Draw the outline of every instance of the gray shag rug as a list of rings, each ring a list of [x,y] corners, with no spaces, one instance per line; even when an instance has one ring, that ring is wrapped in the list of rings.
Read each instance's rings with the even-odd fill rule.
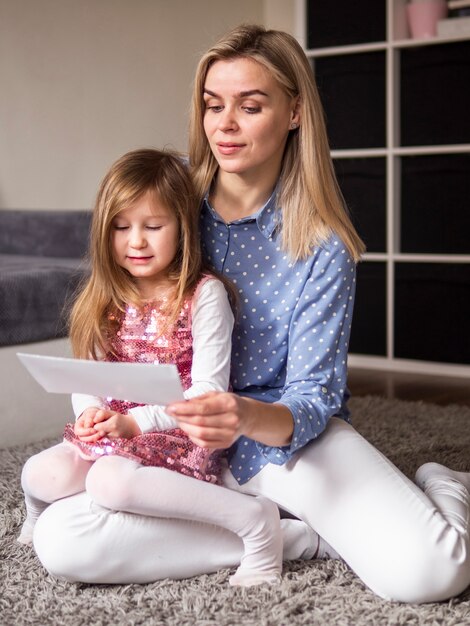
[[[68,583],[54,579],[44,571],[32,550],[17,543],[16,538],[24,514],[19,478],[22,465],[28,456],[55,442],[50,440],[38,444],[0,450],[0,479],[2,504],[0,514],[0,626],[44,625],[79,626],[137,625],[202,626],[213,624],[220,626],[287,626],[306,625],[373,626],[406,624],[462,626],[470,623],[470,589],[460,596],[447,602],[424,605],[409,605],[384,601],[372,594],[342,561],[298,561],[286,563],[281,586],[243,589],[228,586],[229,570],[181,581],[164,580],[144,585],[92,585]],[[443,407],[423,403],[388,400],[377,397],[367,397],[350,400],[355,427],[410,477],[421,463],[434,460],[464,471],[470,470],[470,408],[455,405]]]

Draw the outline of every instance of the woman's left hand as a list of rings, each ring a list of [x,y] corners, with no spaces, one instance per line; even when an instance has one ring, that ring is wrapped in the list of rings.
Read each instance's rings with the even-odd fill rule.
[[[197,445],[204,448],[228,448],[237,440],[239,436],[246,433],[248,429],[249,413],[246,406],[247,400],[232,393],[224,392],[211,392],[186,401],[173,403],[166,407],[166,412],[177,420],[179,426],[190,438]]]

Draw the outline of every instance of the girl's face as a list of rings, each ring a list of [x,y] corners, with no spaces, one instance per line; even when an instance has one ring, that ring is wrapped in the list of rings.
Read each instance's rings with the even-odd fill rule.
[[[279,174],[285,145],[292,121],[298,123],[299,117],[295,110],[296,100],[289,97],[261,64],[248,58],[238,58],[231,60],[215,62],[208,71],[204,88],[205,111],[204,116],[204,129],[212,151],[222,171],[242,175],[271,176]]]
[[[113,220],[111,232],[113,250],[115,261],[137,279],[137,283],[146,297],[152,297],[152,288],[163,286],[168,282],[169,268],[177,252],[179,243],[179,225],[176,216],[171,212],[152,194],[146,193],[132,205],[120,212]]]

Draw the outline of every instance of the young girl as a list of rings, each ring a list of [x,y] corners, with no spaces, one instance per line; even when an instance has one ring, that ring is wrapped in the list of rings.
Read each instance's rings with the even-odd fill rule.
[[[322,110],[309,62],[296,40],[288,34],[255,26],[241,26],[226,35],[203,56],[196,71],[190,135],[190,160],[199,197],[202,201],[201,228],[205,255],[212,265],[233,282],[239,293],[240,309],[233,335],[231,378],[233,392],[217,392],[166,408],[195,444],[229,449],[229,468],[223,474],[224,484],[241,493],[266,496],[303,521],[334,547],[368,587],[383,598],[412,602],[435,602],[459,594],[470,582],[469,498],[470,474],[454,472],[434,463],[419,468],[414,485],[350,426],[347,405],[347,352],[354,300],[355,266],[363,248],[343,205],[331,161]],[[40,519],[34,541],[39,557],[48,570],[67,579],[103,582],[154,580],[168,576],[178,577],[213,571],[238,557],[228,532],[214,540],[207,526],[185,524],[171,529],[160,519],[118,515],[111,520],[107,511],[91,509],[88,497],[74,497],[53,505]],[[125,535],[119,557],[113,561],[113,545]],[[198,547],[190,565],[183,557],[194,545]],[[142,548],[152,543],[160,558]],[[51,531],[56,540],[53,546],[46,542]],[[83,552],[100,555],[84,559]]]
[[[231,336],[233,318],[224,287],[220,281],[203,273],[198,236],[194,195],[188,171],[177,155],[153,150],[140,150],[126,154],[114,164],[102,183],[94,210],[91,241],[92,269],[90,278],[75,303],[71,315],[71,339],[76,357],[143,363],[177,363],[187,399],[228,388]],[[87,489],[95,503],[135,513],[192,519],[223,526],[242,537],[245,549],[240,567],[230,581],[234,586],[279,582],[281,569],[282,546],[278,508],[267,499],[246,497],[211,483],[219,482],[221,459],[220,451],[194,445],[161,406],[140,406],[122,400],[75,394],[72,399],[77,422],[65,428],[65,441],[29,459],[23,468],[22,479],[28,513],[18,541],[31,544],[35,521],[49,503]]]

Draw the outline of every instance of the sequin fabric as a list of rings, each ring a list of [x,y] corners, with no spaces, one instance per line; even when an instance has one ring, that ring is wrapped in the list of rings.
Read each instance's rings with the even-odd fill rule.
[[[165,314],[165,301],[147,303],[140,309],[128,306],[118,319],[109,318],[117,324],[117,331],[111,343],[112,351],[106,360],[124,362],[176,364],[185,390],[191,385],[192,346],[191,317],[191,299],[187,299],[174,325],[159,335],[159,329],[164,328]],[[196,446],[180,428],[143,434],[131,439],[115,438],[104,438],[93,444],[80,441],[74,433],[73,424],[67,424],[64,431],[64,439],[79,448],[81,454],[84,458],[95,460],[103,456],[115,454],[134,460],[144,465],[163,467],[212,483],[219,483],[221,469],[221,453]],[[126,413],[138,404],[112,398],[106,398],[106,403],[109,408],[120,413]]]

